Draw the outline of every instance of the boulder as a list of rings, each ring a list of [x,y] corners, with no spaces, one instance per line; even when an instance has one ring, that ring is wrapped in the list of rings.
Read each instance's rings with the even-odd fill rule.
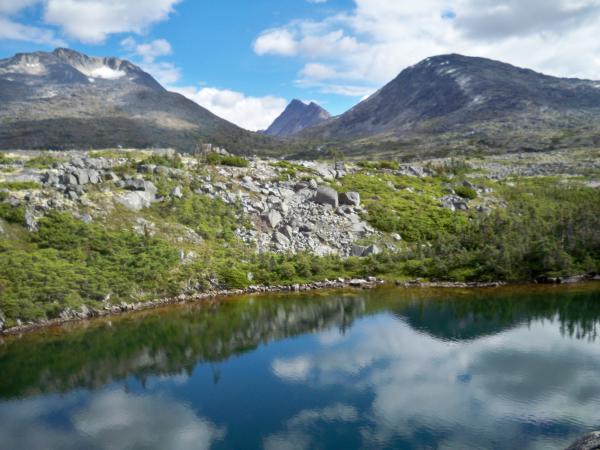
[[[37,219],[30,208],[27,208],[25,212],[25,225],[28,231],[33,232],[38,231],[39,227],[39,224]]]
[[[381,253],[381,249],[377,245],[363,246],[358,245],[354,244],[351,249],[351,256],[364,257]]]
[[[83,185],[87,184],[90,182],[89,171],[84,169],[79,169],[74,172],[74,176],[75,176],[77,180],[76,184]]]
[[[338,195],[337,191],[330,187],[326,186],[320,186],[317,190],[316,195],[315,193],[314,201],[319,204],[326,205],[330,205],[337,209],[339,204]]]
[[[59,172],[54,170],[50,171],[43,175],[42,182],[46,185],[54,186],[60,184],[60,179]]]
[[[348,192],[346,193],[340,193],[339,196],[339,203],[342,205],[356,206],[360,206],[360,194],[356,192]]]
[[[152,164],[139,164],[137,168],[138,173],[150,174],[154,174],[156,170],[157,166]]]
[[[183,197],[182,187],[178,186],[171,191],[171,196],[179,199]]]
[[[263,216],[267,224],[273,229],[277,227],[282,220],[282,216],[279,212],[275,210],[272,210]]]
[[[130,210],[136,212],[148,207],[155,201],[155,195],[150,192],[138,191],[134,191],[123,194],[117,197],[117,201]]]
[[[289,247],[290,243],[290,241],[286,236],[279,232],[275,232],[273,235],[272,240],[281,247],[285,247],[283,248]]]
[[[308,222],[301,225],[300,224],[299,231],[305,233],[310,233],[314,231],[315,227],[316,226],[312,223]]]
[[[101,181],[99,172],[95,170],[89,170],[88,173],[88,179],[91,184],[97,184]]]
[[[296,192],[301,190],[306,189],[310,187],[310,185],[308,182],[304,181],[300,181],[294,185],[294,189]]]
[[[583,437],[571,445],[565,450],[600,450],[600,432],[593,432]]]
[[[381,250],[377,245],[373,244],[367,248],[363,254],[363,256],[376,255],[381,253]]]
[[[124,181],[123,187],[128,190],[137,191],[142,191],[146,192],[155,196],[157,192],[157,188],[152,182],[141,179],[130,179]]]
[[[367,247],[354,244],[351,249],[351,256],[362,257],[367,249]]]

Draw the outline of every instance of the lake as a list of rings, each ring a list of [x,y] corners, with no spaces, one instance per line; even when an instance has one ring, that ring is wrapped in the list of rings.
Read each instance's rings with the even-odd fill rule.
[[[562,449],[583,434],[600,428],[600,283],[566,287],[516,287],[479,290],[401,289],[350,290],[235,298],[209,304],[182,305],[55,328],[0,340],[0,449],[391,449]]]

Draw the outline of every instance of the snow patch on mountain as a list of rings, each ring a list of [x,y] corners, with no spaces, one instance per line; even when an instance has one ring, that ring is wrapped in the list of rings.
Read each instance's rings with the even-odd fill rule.
[[[75,68],[85,75],[90,78],[99,78],[109,80],[115,80],[123,77],[127,75],[125,71],[113,69],[109,66],[103,65],[103,66],[92,68],[77,67]]]

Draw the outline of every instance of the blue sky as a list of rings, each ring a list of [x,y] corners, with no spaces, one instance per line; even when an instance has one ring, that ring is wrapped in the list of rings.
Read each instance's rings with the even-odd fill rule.
[[[57,46],[66,46],[92,55],[125,57],[140,65],[170,89],[181,92],[219,115],[250,129],[265,128],[292,98],[316,101],[334,114],[342,113],[394,77],[404,68],[432,55],[453,52],[495,58],[555,75],[600,79],[600,0],[422,0],[418,2],[397,0],[0,0],[0,57],[7,57],[17,52],[52,49]]]

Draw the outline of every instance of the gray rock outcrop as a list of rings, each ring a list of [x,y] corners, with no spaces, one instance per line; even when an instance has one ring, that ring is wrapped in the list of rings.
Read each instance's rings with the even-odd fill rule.
[[[320,186],[317,190],[314,199],[315,202],[322,205],[330,205],[337,209],[339,203],[338,194],[333,188],[326,186]]]
[[[356,206],[360,206],[360,194],[356,192],[348,192],[346,193],[340,193],[339,196],[339,203],[342,205]]]

